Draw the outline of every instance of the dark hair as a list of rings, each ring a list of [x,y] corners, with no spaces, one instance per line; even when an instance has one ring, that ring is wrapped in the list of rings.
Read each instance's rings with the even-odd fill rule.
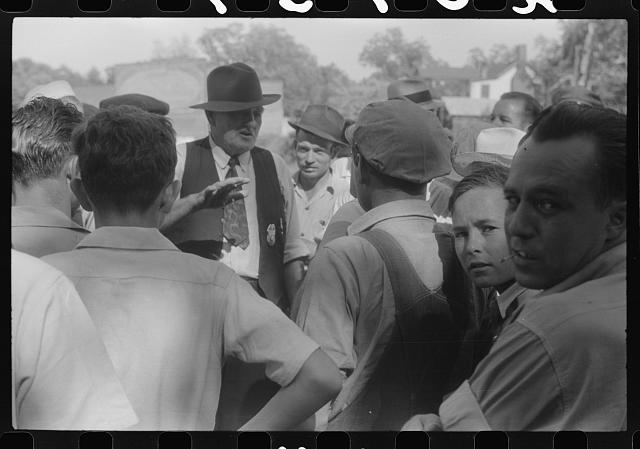
[[[458,198],[472,189],[484,187],[492,187],[503,188],[506,183],[509,173],[509,168],[494,163],[478,161],[473,163],[473,171],[468,175],[463,178],[456,184],[449,199],[448,207],[450,212],[453,212],[454,205]]]
[[[359,168],[355,168],[360,170],[361,175],[360,179],[363,184],[368,185],[371,181],[371,177],[376,179],[384,186],[391,188],[396,189],[411,195],[418,195],[422,193],[426,193],[427,183],[416,183],[402,179],[392,177],[375,169],[361,154],[359,158],[360,161]]]
[[[539,116],[543,109],[541,105],[535,98],[528,94],[521,92],[515,91],[511,91],[503,94],[500,98],[502,100],[518,100],[523,102],[524,106],[524,111],[526,115],[532,122]]]
[[[551,140],[563,140],[575,137],[583,137],[590,138],[595,143],[594,188],[600,205],[605,206],[615,199],[626,200],[626,172],[627,138],[626,116],[611,109],[605,108],[597,108],[587,105],[570,102],[562,102],[544,110],[538,119],[533,123],[524,139],[530,138],[541,143]]]
[[[47,179],[58,175],[64,164],[72,154],[71,143],[71,136],[74,128],[80,124],[83,119],[82,115],[75,106],[66,104],[59,100],[45,97],[37,97],[14,112],[12,116],[12,163],[12,175],[13,181],[26,185],[35,180]]]
[[[170,121],[165,117],[144,111],[136,107],[123,105],[107,109],[96,114],[73,135],[73,146],[78,155],[78,161],[83,184],[87,194],[96,208],[114,209],[124,213],[133,210],[146,210],[153,202],[164,188],[173,178],[177,161],[175,133]]]

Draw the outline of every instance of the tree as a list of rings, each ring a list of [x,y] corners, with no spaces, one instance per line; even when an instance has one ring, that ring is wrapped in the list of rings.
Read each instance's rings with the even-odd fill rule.
[[[93,67],[87,72],[86,79],[90,84],[104,84],[102,77],[99,71],[96,67]]]
[[[422,68],[428,65],[444,65],[441,61],[436,60],[430,53],[429,46],[421,39],[409,42],[404,37],[400,28],[396,27],[387,30],[383,33],[376,33],[365,45],[359,56],[359,62],[377,69],[376,75],[388,80],[399,79],[397,78],[419,76]]]
[[[588,19],[590,20],[561,20],[562,34],[560,40],[552,40],[540,37],[536,43],[538,57],[532,62],[544,82],[547,100],[556,88],[565,85],[584,85],[600,95],[606,104],[624,112],[626,111],[627,82],[627,54],[628,30],[626,21],[621,19],[611,20]]]
[[[156,60],[159,59],[188,58],[193,58],[197,57],[197,50],[193,45],[191,41],[187,35],[183,35],[179,38],[175,37],[167,43],[157,40],[153,41],[152,59]]]
[[[477,47],[472,48],[469,52],[467,63],[470,66],[480,71],[487,70],[493,67],[505,66],[512,63],[518,59],[517,46],[510,47],[503,44],[495,44],[489,49],[488,54],[485,54],[483,50]]]
[[[80,74],[73,71],[64,65],[56,69],[46,64],[36,62],[28,58],[21,58],[12,62],[12,107],[18,107],[29,90],[36,86],[58,80],[67,80],[72,86],[85,85],[89,84],[89,80]]]
[[[224,28],[208,29],[198,38],[197,43],[203,52],[215,66],[239,62],[243,62],[254,68],[262,79],[273,78],[284,80],[284,113],[290,115],[297,109],[303,109],[308,103],[325,101],[328,96],[327,80],[340,71],[334,67],[323,68],[319,65],[315,56],[304,46],[296,42],[294,38],[283,29],[271,26],[257,25],[251,26],[247,32],[242,24],[233,24]]]

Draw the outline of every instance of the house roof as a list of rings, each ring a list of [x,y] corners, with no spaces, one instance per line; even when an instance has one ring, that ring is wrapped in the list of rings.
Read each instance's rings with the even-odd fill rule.
[[[470,67],[437,67],[426,67],[420,71],[420,76],[424,78],[438,80],[472,80],[479,79],[481,75],[480,71]]]
[[[517,65],[517,61],[506,64],[493,65],[488,69],[486,77],[479,77],[474,81],[497,79],[513,67]],[[526,67],[536,73],[536,72],[532,65],[528,63],[524,63]]]

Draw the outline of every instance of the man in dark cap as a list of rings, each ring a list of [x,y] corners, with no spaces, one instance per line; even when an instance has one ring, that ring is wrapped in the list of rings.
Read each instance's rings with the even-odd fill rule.
[[[165,116],[169,114],[170,107],[167,103],[147,95],[136,93],[129,94],[124,94],[111,97],[102,100],[99,104],[99,109],[106,109],[111,107],[125,105],[134,106],[146,111],[160,115]]]
[[[448,136],[453,139],[451,132],[451,122],[449,114],[443,101],[434,99],[431,94],[428,83],[425,80],[414,78],[396,80],[388,85],[387,92],[388,99],[405,97],[425,109],[434,113],[438,118],[442,124]],[[458,179],[454,172],[453,178],[447,177],[442,177],[434,180],[427,188],[426,198],[430,205],[438,221],[450,222],[450,215],[447,206],[447,202],[454,182]]]
[[[124,105],[137,107],[145,111],[164,116],[168,115],[169,111],[169,106],[167,103],[150,96],[142,94],[133,93],[114,96],[102,100],[99,104],[99,109],[84,103],[84,115],[85,121],[89,119],[101,110]],[[73,219],[87,229],[92,231],[95,230],[95,220],[93,212],[84,210],[79,204],[74,211]]]
[[[336,200],[349,192],[349,181],[343,177],[339,177],[334,174],[331,165],[340,149],[346,146],[343,137],[344,120],[341,114],[335,109],[325,105],[309,105],[306,109],[297,123],[288,122],[296,130],[295,141],[295,150],[296,160],[299,170],[293,177],[296,202],[300,223],[301,237],[307,246],[312,258],[334,212]]]
[[[319,431],[327,421],[330,430],[392,430],[400,428],[402,419],[420,401],[420,407],[435,407],[444,393],[442,389],[457,348],[438,343],[437,349],[407,342],[420,341],[427,345],[434,340],[455,343],[456,320],[443,291],[444,281],[456,261],[451,237],[433,233],[435,218],[425,198],[427,183],[435,177],[449,174],[451,142],[435,115],[404,98],[370,104],[358,115],[353,138],[353,177],[358,200],[365,212],[348,227],[348,235],[333,240],[319,248],[299,292],[300,305],[296,318],[297,324],[331,356],[346,377],[342,390],[334,402],[316,416]],[[415,389],[415,375],[430,379],[423,385],[428,391]],[[415,291],[423,294],[419,299],[414,296]],[[427,307],[433,314],[424,313]]]

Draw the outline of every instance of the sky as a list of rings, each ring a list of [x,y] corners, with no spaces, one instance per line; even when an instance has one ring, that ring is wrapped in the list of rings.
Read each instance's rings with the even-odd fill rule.
[[[536,55],[534,44],[537,36],[542,35],[548,38],[560,38],[560,28],[557,20],[514,19],[510,20],[484,19],[377,19],[263,18],[246,19],[232,18],[16,18],[13,24],[13,60],[24,57],[56,67],[64,65],[75,71],[85,74],[94,66],[102,71],[110,65],[148,60],[152,55],[155,41],[169,42],[174,38],[185,36],[194,43],[200,34],[207,28],[225,27],[232,23],[259,23],[283,28],[314,53],[321,65],[335,64],[355,80],[368,76],[374,70],[359,63],[358,57],[367,40],[388,28],[401,27],[405,38],[410,41],[421,38],[429,45],[431,54],[455,67],[464,66],[471,48],[478,47],[487,50],[493,45],[501,43],[509,46],[526,44],[529,59]]]

